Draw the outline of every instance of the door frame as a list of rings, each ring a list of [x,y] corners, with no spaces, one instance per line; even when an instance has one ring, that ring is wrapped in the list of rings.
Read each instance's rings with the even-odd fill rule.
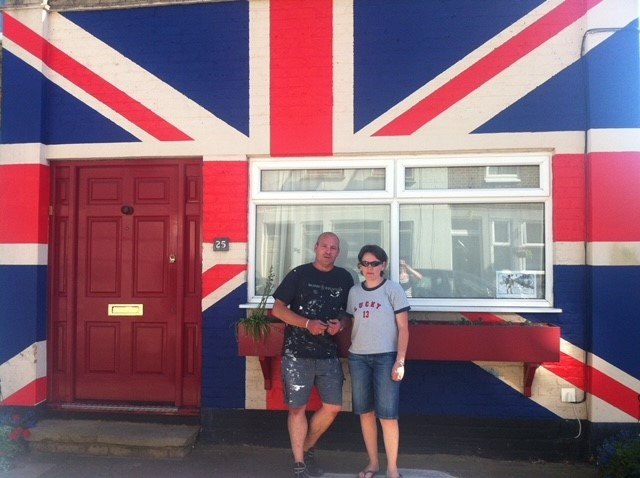
[[[112,159],[51,161],[51,183],[48,261],[49,295],[47,361],[48,406],[54,408],[73,409],[77,404],[75,396],[76,321],[76,300],[78,217],[78,180],[80,168],[99,165],[111,166],[178,165],[178,192],[179,200],[177,251],[185,260],[178,260],[177,269],[176,292],[177,296],[175,398],[174,405],[160,413],[198,414],[201,406],[202,334],[201,290],[202,262],[202,158],[165,158],[161,159]],[[137,407],[123,404],[123,409],[135,411]],[[100,403],[91,410],[100,411]]]

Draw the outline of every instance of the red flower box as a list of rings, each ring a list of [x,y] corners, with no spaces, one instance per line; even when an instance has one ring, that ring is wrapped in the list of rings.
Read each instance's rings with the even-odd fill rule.
[[[526,396],[530,396],[533,377],[538,366],[544,362],[558,362],[560,358],[560,327],[549,324],[516,323],[508,322],[497,324],[456,325],[449,323],[425,322],[410,323],[410,339],[406,359],[411,360],[477,361],[524,362],[524,390]],[[285,323],[275,321],[271,326],[271,333],[261,341],[257,342],[245,333],[242,327],[238,327],[238,353],[242,356],[259,356],[265,380],[265,388],[269,389],[271,385],[271,358],[282,355]],[[336,336],[340,356],[347,357],[350,344],[350,327]]]

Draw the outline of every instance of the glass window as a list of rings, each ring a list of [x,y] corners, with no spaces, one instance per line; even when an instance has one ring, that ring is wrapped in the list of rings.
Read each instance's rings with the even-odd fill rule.
[[[266,192],[275,191],[352,191],[385,190],[385,170],[382,168],[368,169],[308,169],[286,170],[263,170],[261,174],[261,190]]]
[[[263,291],[265,281],[272,267],[275,275],[275,284],[279,283],[287,272],[297,265],[313,261],[315,240],[324,231],[333,231],[341,238],[341,250],[338,264],[348,269],[357,281],[358,277],[357,264],[357,255],[361,246],[368,243],[378,244],[389,250],[390,205],[365,205],[361,204],[339,205],[320,204],[316,205],[282,205],[259,205],[256,209],[255,248],[255,280],[256,294],[260,295]]]
[[[539,166],[535,165],[525,166],[501,166],[485,167],[481,166],[433,167],[411,167],[406,169],[405,182],[405,190],[452,189],[483,189],[506,188],[539,188]]]
[[[252,222],[250,226],[249,297],[255,302],[263,290],[265,279],[272,269],[277,284],[292,267],[313,260],[315,240],[322,231],[333,231],[341,238],[341,253],[336,264],[349,270],[356,280],[362,280],[357,271],[357,255],[363,244],[380,244],[389,254],[388,276],[402,285],[415,310],[462,310],[467,307],[506,309],[547,308],[552,305],[550,159],[548,155],[531,153],[518,155],[401,157],[391,158],[301,158],[294,160],[255,160],[252,164]]]
[[[412,225],[413,237],[411,249],[401,246],[399,255],[420,275],[411,277],[411,298],[457,298],[497,299],[498,271],[520,272],[533,270],[541,272],[534,277],[536,288],[535,299],[544,298],[544,249],[540,248],[540,254],[530,254],[525,245],[525,238],[521,233],[523,220],[534,221],[540,225],[544,223],[544,205],[533,203],[520,204],[400,204],[400,222]],[[485,245],[493,245],[493,250]]]

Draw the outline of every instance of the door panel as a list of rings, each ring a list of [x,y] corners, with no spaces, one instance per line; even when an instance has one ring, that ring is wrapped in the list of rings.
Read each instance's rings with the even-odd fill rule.
[[[125,161],[55,161],[51,163],[52,214],[49,251],[50,309],[48,360],[49,401],[52,406],[84,401],[101,402],[149,402],[176,405],[182,412],[196,413],[200,403],[202,351],[201,336],[201,265],[202,163],[199,159],[140,159]],[[108,306],[120,304],[113,313],[121,315],[109,315]],[[143,315],[122,315],[139,312],[141,306]]]
[[[178,165],[143,165],[129,166],[101,165],[80,168],[78,175],[78,244],[75,394],[76,400],[110,400],[160,402],[175,402],[176,388],[177,330],[181,325],[177,312],[177,266],[169,257],[177,255],[178,237]],[[139,304],[142,315],[109,315],[110,306],[116,304]],[[121,306],[119,313],[128,308]]]

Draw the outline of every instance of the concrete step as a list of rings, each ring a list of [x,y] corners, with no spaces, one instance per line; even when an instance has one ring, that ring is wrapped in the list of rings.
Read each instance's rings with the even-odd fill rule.
[[[70,453],[94,455],[134,456],[156,458],[181,458],[187,455],[194,446],[200,430],[200,425],[149,423],[76,419],[44,419],[31,429],[30,445],[32,450],[38,451]]]

